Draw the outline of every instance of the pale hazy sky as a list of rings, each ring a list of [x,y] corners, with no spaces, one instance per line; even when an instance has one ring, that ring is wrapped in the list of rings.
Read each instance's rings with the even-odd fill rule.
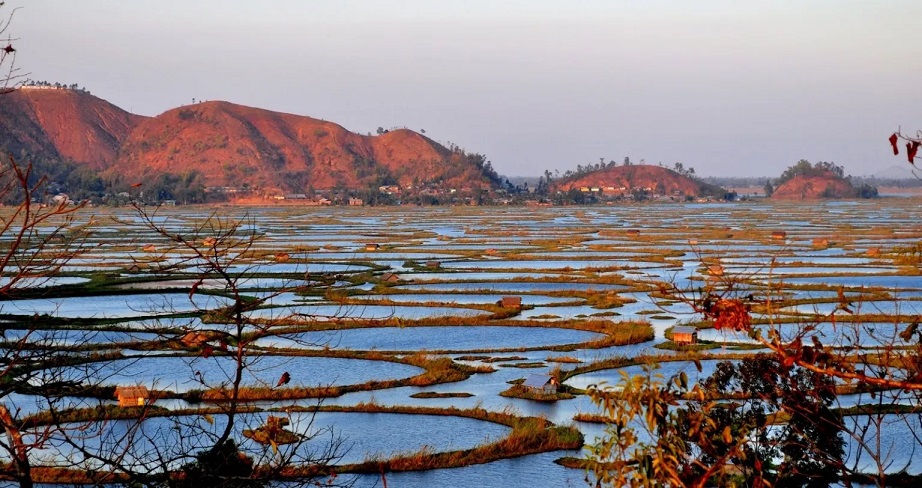
[[[193,100],[221,100],[331,120],[360,133],[396,126],[423,129],[432,138],[486,154],[501,174],[540,175],[546,169],[565,171],[600,158],[684,164],[704,175],[775,175],[800,159],[835,161],[853,175],[866,175],[907,162],[891,155],[885,138],[898,127],[922,129],[922,0],[860,1],[499,1],[369,1],[9,0],[6,6],[22,6],[13,19],[12,34],[20,39],[18,64],[32,79],[81,84],[98,96],[135,113],[151,116]]]

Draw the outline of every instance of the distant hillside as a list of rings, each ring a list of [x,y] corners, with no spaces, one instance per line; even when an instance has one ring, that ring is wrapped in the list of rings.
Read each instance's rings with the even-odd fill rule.
[[[307,117],[217,101],[178,107],[151,118],[133,115],[82,90],[48,87],[27,87],[0,97],[0,149],[41,163],[42,170],[68,182],[59,185],[61,190],[92,178],[97,193],[104,194],[102,186],[118,193],[138,183],[159,185],[146,194],[162,200],[174,197],[171,187],[183,186],[183,195],[200,194],[210,187],[226,191],[257,191],[262,195],[307,194],[314,190],[354,190],[371,191],[385,185],[402,194],[408,191],[425,192],[429,197],[447,194],[452,190],[468,189],[472,193],[496,188],[501,181],[484,156],[446,148],[421,134],[402,128],[371,137],[350,132],[338,124]],[[97,173],[86,175],[87,168]]]
[[[84,91],[64,89],[26,87],[4,95],[0,97],[0,147],[17,156],[24,152],[32,156],[63,159],[86,165],[95,170],[103,170],[114,162],[121,144],[129,134],[145,117],[132,114]]]
[[[678,195],[690,197],[695,197],[707,195],[722,196],[724,192],[721,188],[695,180],[664,167],[648,165],[628,165],[608,167],[552,183],[553,188],[560,191],[568,191],[572,189],[589,188],[597,188],[606,194],[616,193],[631,194],[636,190],[640,190],[659,195]]]
[[[865,176],[866,179],[893,180],[908,179],[913,180],[917,179],[913,172],[913,168],[911,165],[906,164],[902,165],[892,165],[885,169],[877,172],[869,176]]]

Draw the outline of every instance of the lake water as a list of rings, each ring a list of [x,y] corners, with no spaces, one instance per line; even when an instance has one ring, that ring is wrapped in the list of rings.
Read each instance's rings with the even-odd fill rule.
[[[811,314],[827,315],[810,331],[826,344],[889,345],[922,309],[922,276],[905,249],[922,242],[917,202],[909,198],[867,202],[818,202],[807,205],[759,203],[547,208],[221,209],[232,216],[256,216],[254,229],[267,234],[247,252],[227,252],[230,273],[246,273],[236,284],[247,298],[275,295],[265,307],[246,312],[248,334],[278,326],[303,327],[257,340],[253,347],[291,348],[327,357],[264,356],[247,368],[244,385],[273,386],[283,372],[291,374],[291,386],[350,385],[416,376],[423,369],[394,362],[332,357],[350,350],[400,354],[440,351],[458,363],[495,368],[459,382],[354,392],[324,402],[347,407],[368,401],[391,406],[481,407],[543,416],[556,423],[569,424],[575,414],[598,411],[585,395],[551,404],[498,396],[513,381],[574,366],[554,359],[585,363],[612,357],[675,353],[654,349],[670,326],[701,318],[686,302],[666,303],[654,295],[663,281],[679,287],[688,301],[699,300],[702,292],[723,282],[707,274],[707,265],[720,262],[734,287],[729,296],[766,295],[820,302],[781,306],[777,316],[807,320]],[[107,385],[145,385],[180,391],[226,383],[231,363],[227,358],[188,356],[185,349],[144,350],[140,342],[181,337],[187,330],[233,331],[218,316],[199,317],[231,304],[225,282],[212,276],[200,282],[201,261],[146,229],[127,230],[107,219],[89,241],[92,251],[73,261],[51,280],[23,283],[43,294],[0,302],[0,312],[19,327],[4,330],[7,342],[22,338],[31,320],[40,321],[31,339],[43,347],[91,344],[100,352],[119,353],[129,358],[92,364],[93,379]],[[345,459],[355,460],[430,447],[437,451],[468,448],[506,434],[507,427],[463,418],[420,415],[323,413],[316,426],[330,426],[352,447]],[[554,458],[581,452],[555,452],[454,469],[387,475],[388,486],[511,486],[584,486],[584,472],[554,465]],[[602,335],[559,327],[524,327],[531,322],[601,320],[650,322],[656,338],[643,344],[591,349],[582,345]],[[919,472],[922,426],[895,415],[881,424],[881,447],[895,469]],[[192,207],[166,210],[160,221],[178,233],[202,222],[209,210]],[[640,365],[579,375],[566,382],[580,388],[603,382],[613,386],[626,374],[642,374]],[[702,374],[689,362],[662,362],[656,373],[669,376],[683,370],[693,379],[709,375],[717,361],[702,360]],[[855,311],[878,316],[858,326],[829,321],[850,314],[837,308],[840,285]],[[520,295],[525,308],[496,320],[487,307],[506,295]],[[44,408],[40,398],[14,392],[1,400],[26,414]],[[703,328],[699,338],[723,343],[752,341],[747,336]],[[311,406],[317,400],[260,401],[262,407]],[[470,398],[411,398],[419,392],[468,393]],[[613,293],[627,302],[609,309],[592,299]],[[356,486],[381,486],[380,476],[358,476]],[[781,324],[781,338],[792,338],[803,324]],[[578,424],[589,441],[602,431],[598,425]],[[79,286],[106,279],[114,284],[81,292]],[[339,327],[351,321],[368,321],[389,327]],[[68,405],[84,406],[94,401],[65,396]],[[814,248],[814,238],[829,239],[828,249]],[[113,211],[124,222],[134,219],[125,209]],[[843,406],[866,400],[855,396],[843,396]],[[859,445],[849,442],[850,459],[858,458]],[[165,408],[186,408],[185,402],[163,402]],[[308,331],[312,323],[335,329],[330,331]],[[554,352],[545,349],[568,344],[572,351]],[[419,320],[426,326],[400,327],[400,323]],[[775,230],[787,231],[786,239],[771,239]],[[276,262],[277,253],[287,253],[292,261]],[[379,251],[365,251],[368,242],[381,244]],[[165,421],[151,420],[150,429],[166,426]],[[874,296],[861,290],[874,287],[884,293]],[[397,273],[397,282],[384,280],[385,273]],[[439,268],[423,266],[430,260],[439,261]],[[63,297],[60,286],[76,287]],[[865,455],[857,464],[870,468]],[[132,269],[135,262],[151,266]]]
[[[263,339],[258,343],[262,346],[300,348],[304,347],[313,348],[331,347],[339,349],[393,351],[429,351],[433,350],[470,351],[496,350],[514,348],[534,348],[586,342],[604,337],[600,334],[577,330],[536,327],[523,327],[458,326],[454,327],[408,327],[404,328],[382,327],[305,333]]]

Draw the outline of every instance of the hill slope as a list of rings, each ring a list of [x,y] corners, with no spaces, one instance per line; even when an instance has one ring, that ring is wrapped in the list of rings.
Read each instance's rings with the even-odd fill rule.
[[[208,186],[238,187],[244,184],[252,188],[277,189],[288,192],[306,192],[310,189],[375,187],[388,184],[410,185],[438,181],[448,184],[467,184],[471,181],[488,182],[479,169],[461,163],[450,151],[426,137],[409,130],[397,130],[377,136],[366,136],[353,133],[337,124],[308,117],[276,112],[218,101],[177,108],[141,122],[122,145],[116,164],[108,173],[134,179],[142,179],[158,173],[180,174],[194,170],[202,174]],[[451,171],[460,164],[462,171]]]
[[[96,170],[105,169],[115,161],[121,143],[135,127],[145,118],[125,111],[106,101],[80,90],[30,88],[26,87],[0,96],[0,145],[15,156],[24,151],[34,156],[67,159]]]

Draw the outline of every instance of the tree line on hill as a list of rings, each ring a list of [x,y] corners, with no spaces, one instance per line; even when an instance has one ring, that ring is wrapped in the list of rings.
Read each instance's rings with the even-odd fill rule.
[[[66,89],[83,92],[88,94],[91,92],[84,87],[80,87],[77,83],[68,84],[57,82],[50,82],[42,80],[30,80],[23,82],[22,86],[27,87],[38,87],[47,88]]]

